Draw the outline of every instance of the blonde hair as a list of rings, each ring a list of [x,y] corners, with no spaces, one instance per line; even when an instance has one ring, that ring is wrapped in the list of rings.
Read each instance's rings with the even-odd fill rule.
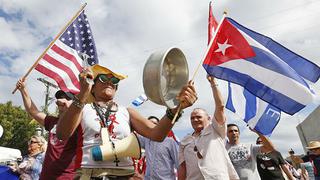
[[[36,140],[38,143],[39,141],[40,149],[41,152],[45,152],[47,148],[47,142],[43,136],[36,135],[32,135],[34,136],[31,136],[30,141],[32,139],[36,139]]]

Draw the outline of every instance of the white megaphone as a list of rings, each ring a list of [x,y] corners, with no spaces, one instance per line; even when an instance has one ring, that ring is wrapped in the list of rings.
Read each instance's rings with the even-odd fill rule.
[[[111,142],[109,140],[109,136],[108,129],[106,128],[101,128],[102,145],[98,146],[94,146],[91,150],[91,154],[94,161],[100,161],[115,160],[117,156],[117,158],[126,157],[132,157],[138,159],[140,159],[141,155],[141,149],[139,141],[137,136],[135,133],[131,133],[130,135],[123,139],[115,141],[113,141],[114,145],[114,148]]]

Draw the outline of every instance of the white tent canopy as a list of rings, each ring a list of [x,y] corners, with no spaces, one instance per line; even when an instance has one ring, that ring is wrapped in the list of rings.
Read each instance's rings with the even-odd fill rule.
[[[0,164],[6,164],[6,162],[11,161],[16,161],[17,159],[22,157],[21,155],[21,151],[19,149],[15,149],[11,148],[3,147],[0,146]]]

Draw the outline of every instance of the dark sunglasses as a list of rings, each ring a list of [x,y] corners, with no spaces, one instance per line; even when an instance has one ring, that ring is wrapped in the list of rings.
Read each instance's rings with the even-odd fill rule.
[[[40,143],[37,141],[29,141],[28,144],[31,145],[29,144]]]
[[[195,145],[194,150],[196,153],[198,158],[200,159],[204,158],[203,157],[200,153],[197,148],[197,145],[196,147]]]
[[[117,78],[111,74],[99,74],[97,77],[98,80],[103,83],[111,82],[113,85],[117,85],[119,83],[120,79]]]

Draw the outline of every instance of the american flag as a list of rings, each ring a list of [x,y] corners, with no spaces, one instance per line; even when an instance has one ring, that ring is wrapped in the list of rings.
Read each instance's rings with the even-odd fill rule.
[[[74,93],[78,93],[80,88],[79,80],[78,76],[84,66],[90,66],[94,64],[98,63],[98,59],[95,45],[92,33],[87,17],[83,10],[67,28],[65,31],[47,51],[39,62],[35,69],[47,76],[55,80],[59,86],[61,90],[70,92]]]

